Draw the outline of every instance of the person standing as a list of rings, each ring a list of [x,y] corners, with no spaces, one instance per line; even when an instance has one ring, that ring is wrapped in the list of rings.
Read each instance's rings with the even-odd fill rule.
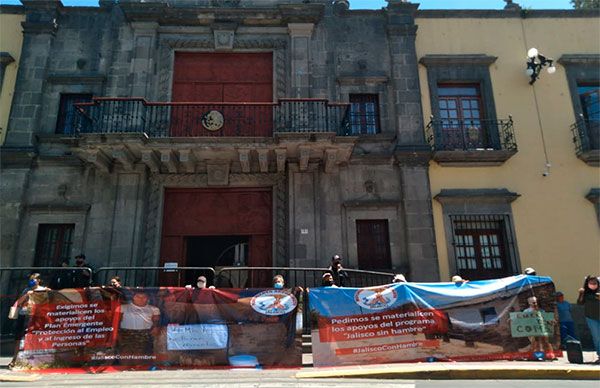
[[[554,359],[554,351],[551,342],[549,338],[550,334],[546,328],[546,323],[542,314],[546,311],[542,310],[538,303],[537,297],[534,296],[527,298],[528,306],[523,312],[530,315],[531,317],[536,318],[539,323],[542,330],[541,332],[529,337],[531,344],[531,352],[544,352],[549,359]]]
[[[75,267],[80,269],[76,270],[75,278],[76,276],[75,287],[80,288],[90,287],[92,278],[91,279],[92,273],[83,268],[90,268],[90,270],[93,270],[89,264],[87,263],[85,254],[81,253],[75,257]]]
[[[571,311],[571,307],[570,303],[564,300],[564,294],[559,291],[556,295],[557,308],[559,317],[560,328],[561,344],[563,348],[565,348],[566,342],[569,338],[573,339],[577,339],[575,332],[575,324],[573,320]]]
[[[74,288],[77,282],[77,270],[71,269],[69,257],[62,259],[61,263],[61,267],[65,269],[61,270],[57,270],[50,284],[51,288],[57,290],[69,288]]]
[[[600,364],[600,290],[598,277],[589,274],[585,279],[583,287],[579,289],[579,296],[577,302],[577,304],[584,306],[584,313],[588,327],[592,335],[594,347],[598,358],[594,363],[596,364]]]
[[[30,296],[35,292],[49,291],[51,289],[42,285],[43,282],[39,273],[32,273],[28,279],[28,285],[21,293],[19,297],[13,306],[17,309],[18,313],[17,314],[15,328],[15,350],[13,360],[8,364],[9,368],[14,368],[18,353],[21,349],[21,343],[25,336],[31,315],[33,306],[33,302],[30,300]]]
[[[340,256],[336,254],[332,256],[331,260],[331,264],[329,268],[328,267],[328,272],[332,274],[335,285],[342,287],[349,285],[349,276],[347,272],[343,269],[342,264],[342,260]]]

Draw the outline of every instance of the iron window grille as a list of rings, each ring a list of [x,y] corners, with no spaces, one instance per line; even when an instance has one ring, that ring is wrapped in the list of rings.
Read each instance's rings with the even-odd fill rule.
[[[600,86],[596,83],[588,83],[584,84],[579,84],[577,88],[582,112],[575,124],[571,126],[574,141],[578,155],[587,151],[600,149]]]
[[[454,255],[456,272],[469,279],[478,279],[508,276],[517,272],[518,264],[516,260],[516,249],[510,216],[503,214],[494,214],[490,215],[450,215],[452,230],[452,243],[454,251]]]
[[[93,95],[91,94],[79,94],[65,93],[60,96],[59,112],[58,113],[55,134],[75,134],[75,127],[76,111],[75,104],[83,102],[91,102]]]
[[[71,255],[72,239],[75,224],[40,224],[38,228],[38,234],[36,248],[35,265],[42,267],[55,267],[61,266],[62,259],[69,259]]]
[[[365,134],[376,134],[380,132],[379,105],[377,94],[350,94],[349,98],[350,106],[350,121],[352,133],[356,135]]]

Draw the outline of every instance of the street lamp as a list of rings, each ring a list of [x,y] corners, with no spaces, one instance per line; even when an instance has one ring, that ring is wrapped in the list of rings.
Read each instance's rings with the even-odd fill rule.
[[[526,65],[526,73],[531,79],[529,83],[531,85],[533,85],[539,77],[541,70],[546,66],[548,66],[547,71],[549,74],[553,74],[556,72],[556,68],[553,64],[553,59],[545,57],[545,56],[538,52],[537,48],[532,48],[528,50],[527,55],[528,59]]]

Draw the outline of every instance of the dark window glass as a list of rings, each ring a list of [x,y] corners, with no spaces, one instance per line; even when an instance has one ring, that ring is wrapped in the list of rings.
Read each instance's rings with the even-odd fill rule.
[[[72,239],[74,228],[74,224],[40,224],[38,228],[38,233],[35,260],[35,265],[40,267],[51,266],[60,266],[63,259],[70,258],[71,254]]]
[[[451,216],[453,231],[453,242],[456,264],[456,269],[458,273],[468,279],[482,279],[497,278],[507,276],[512,272],[510,267],[511,259],[508,253],[512,251],[508,246],[509,240],[506,235],[508,216],[502,215],[474,215],[472,216]]]
[[[357,236],[357,245],[358,263],[360,269],[391,269],[391,262],[388,221],[386,220],[356,220]]]
[[[349,98],[351,106],[350,107],[350,116],[352,132],[354,134],[375,134],[380,132],[379,117],[379,109],[378,96],[375,94],[350,94]]]
[[[74,134],[73,120],[76,113],[74,104],[80,102],[90,102],[92,99],[92,94],[61,94],[59,109],[57,120],[56,131],[57,134]]]
[[[441,123],[441,135],[442,145],[448,149],[456,148],[459,149],[468,149],[487,148],[491,147],[483,122],[484,117],[480,92],[479,85],[475,84],[466,84],[462,85],[450,84],[438,84],[438,107]]]
[[[600,121],[600,89],[598,85],[592,85],[586,84],[578,86],[578,92],[581,103],[582,108],[582,112],[586,120],[595,121]]]

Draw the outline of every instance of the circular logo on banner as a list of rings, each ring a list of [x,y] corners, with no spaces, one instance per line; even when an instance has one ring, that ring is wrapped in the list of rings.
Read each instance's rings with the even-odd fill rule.
[[[297,305],[297,301],[294,295],[283,291],[275,290],[266,290],[255,295],[251,300],[251,307],[259,313],[266,315],[271,315],[273,316],[286,314],[293,310]]]
[[[396,290],[389,285],[374,287],[358,289],[354,296],[355,302],[361,307],[372,310],[381,310],[389,307],[396,301],[398,296]]]
[[[201,120],[202,124],[207,130],[212,131],[216,131],[222,128],[224,123],[224,117],[219,111],[213,110],[208,112],[203,115]]]

